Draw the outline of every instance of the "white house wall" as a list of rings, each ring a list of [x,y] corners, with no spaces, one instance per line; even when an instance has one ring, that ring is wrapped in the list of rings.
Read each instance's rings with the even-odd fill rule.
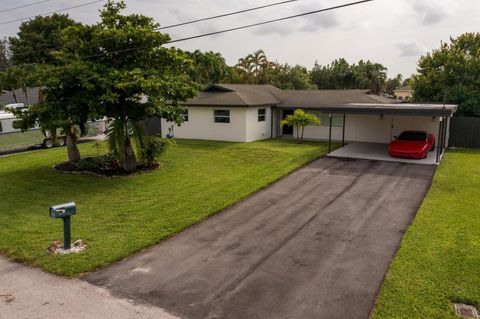
[[[222,107],[188,107],[189,118],[188,121],[181,124],[181,126],[174,126],[174,134],[175,138],[195,139],[214,140],[241,142],[247,141],[246,132],[246,108],[230,107],[232,108]],[[214,109],[223,110],[230,110],[230,123],[215,123],[214,118]],[[162,129],[162,135],[165,136],[169,133],[168,129],[172,124],[163,119],[161,123]]]
[[[246,109],[246,142],[249,142],[259,140],[267,139],[271,138],[271,119],[272,115],[270,107],[252,107]],[[258,119],[258,109],[266,109],[266,116],[265,121],[259,122]]]

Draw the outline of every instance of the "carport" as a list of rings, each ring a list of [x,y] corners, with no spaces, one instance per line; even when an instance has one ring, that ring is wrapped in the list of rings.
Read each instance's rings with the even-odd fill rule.
[[[326,107],[322,107],[321,112],[328,112],[329,124],[329,132],[328,136],[329,150],[329,156],[383,160],[406,162],[412,162],[426,164],[438,164],[443,156],[444,152],[448,145],[448,130],[451,118],[456,110],[456,105],[436,104],[353,104]],[[357,120],[355,123],[357,131],[371,131],[367,124],[361,122],[357,119],[362,117],[375,117],[380,121],[388,121],[383,126],[390,124],[390,133],[389,140],[391,140],[395,131],[398,132],[405,130],[424,130],[435,135],[436,139],[436,143],[435,154],[429,154],[426,159],[418,160],[392,158],[387,155],[388,143],[376,143],[377,140],[371,141],[365,138],[365,134],[357,134],[357,138],[361,135],[363,136],[356,140],[346,140],[347,124],[347,120],[348,116],[356,116]],[[336,150],[332,152],[332,125],[335,114],[342,116],[342,139],[341,137],[342,148]],[[381,129],[377,134],[382,134]]]
[[[441,159],[448,144],[450,119],[457,109],[457,105],[435,104],[385,103],[354,103],[331,105],[316,105],[311,104],[299,107],[285,106],[278,107],[283,111],[300,108],[321,118],[321,126],[306,126],[304,136],[307,139],[328,141],[329,149],[328,155],[335,157],[358,158],[374,160],[381,160],[401,162],[412,162],[420,164],[438,164]],[[433,134],[436,140],[435,151],[429,153],[426,159],[415,160],[396,158],[391,158],[388,154],[388,143],[405,130],[417,130],[426,131]],[[343,146],[337,150],[332,149],[332,142],[340,142]]]

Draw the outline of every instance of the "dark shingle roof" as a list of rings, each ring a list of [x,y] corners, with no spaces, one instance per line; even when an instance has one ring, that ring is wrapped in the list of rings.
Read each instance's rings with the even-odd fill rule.
[[[232,106],[243,107],[268,105],[290,109],[297,108],[312,109],[336,113],[379,114],[441,115],[452,115],[456,110],[456,105],[414,104],[405,104],[387,97],[370,94],[365,90],[313,90],[309,91],[291,90],[282,90],[270,85],[224,84],[216,84],[198,93],[196,97],[182,104],[186,106]]]
[[[270,85],[256,85],[234,84],[215,84],[203,91],[198,92],[196,97],[181,104],[188,106],[248,106],[271,105],[278,105],[281,101],[275,96],[282,90]]]
[[[11,91],[9,92],[5,92],[1,95],[0,96],[0,105],[4,106],[10,104],[16,103],[14,99]],[[39,89],[37,88],[28,88],[27,91],[28,96],[30,105],[38,103],[38,93]],[[16,89],[15,92],[18,101],[17,103],[24,103],[26,106],[26,98],[24,93],[22,89]]]
[[[304,91],[298,91],[290,90],[282,92],[282,103],[278,106],[283,107],[299,107],[306,108],[326,106],[337,105],[342,105],[352,103],[396,103],[395,100],[379,96],[367,94],[368,92],[364,90],[326,90]]]
[[[396,103],[395,100],[375,95],[370,95],[364,90],[312,90],[308,91],[292,90],[282,90],[270,85],[229,84],[215,84],[205,90],[198,92],[196,97],[181,104],[188,106],[245,106],[275,105],[281,107],[316,107],[328,105],[341,105],[351,103]]]

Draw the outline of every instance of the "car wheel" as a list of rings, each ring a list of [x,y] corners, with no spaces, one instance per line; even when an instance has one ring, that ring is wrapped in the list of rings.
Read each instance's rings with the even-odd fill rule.
[[[437,145],[433,144],[431,150],[430,148],[430,152],[433,152],[435,150],[435,146]]]
[[[54,145],[53,141],[50,139],[45,139],[43,142],[43,146],[48,149],[48,148],[52,148]]]
[[[57,138],[57,146],[61,147],[64,146],[65,146],[65,138],[61,137]]]

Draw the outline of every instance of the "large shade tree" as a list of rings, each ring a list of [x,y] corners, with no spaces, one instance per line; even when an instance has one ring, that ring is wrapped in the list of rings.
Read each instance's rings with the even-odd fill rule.
[[[21,24],[20,29],[16,36],[9,38],[11,57],[14,64],[35,63],[49,63],[56,60],[51,53],[51,48],[62,48],[64,43],[62,36],[62,31],[71,26],[80,24],[72,19],[67,15],[63,14],[55,14],[47,16],[38,16]]]
[[[196,92],[196,88],[187,76],[191,68],[191,60],[181,51],[175,48],[167,48],[162,46],[171,39],[168,35],[155,30],[160,26],[151,18],[138,14],[122,15],[121,11],[126,7],[124,2],[107,1],[101,13],[101,21],[94,26],[78,26],[70,28],[66,31],[65,56],[73,59],[90,60],[98,74],[97,84],[101,89],[89,98],[102,102],[104,115],[113,120],[108,132],[108,144],[113,155],[120,159],[125,170],[133,170],[136,166],[136,158],[134,146],[141,147],[143,131],[140,122],[147,117],[161,117],[175,123],[182,123],[182,109],[179,105],[180,101],[193,97]],[[134,136],[135,143],[131,143]]]
[[[454,103],[459,105],[457,115],[474,116],[480,116],[480,33],[466,33],[456,38],[451,38],[449,43],[442,43],[440,47],[421,57],[418,63],[417,74],[411,79],[411,83],[414,94],[413,98],[417,101],[424,101]]]
[[[385,87],[387,75],[386,73],[387,69],[382,64],[369,61],[360,60],[357,64],[349,64],[345,59],[340,58],[327,65],[323,66],[316,63],[310,74],[312,82],[320,89],[364,89],[369,90],[374,94],[380,95]]]
[[[52,135],[54,140],[58,129],[66,136],[67,153],[68,161],[72,163],[78,163],[81,157],[77,145],[78,137],[86,133],[86,122],[101,119],[103,112],[103,106],[98,99],[91,98],[100,95],[98,82],[99,78],[96,65],[87,61],[73,61],[63,65],[53,66],[45,66],[41,69],[36,69],[37,80],[43,84],[42,91],[43,100],[25,110],[12,110],[22,121],[22,131],[37,125]]]
[[[223,56],[219,53],[213,52],[212,51],[202,52],[200,50],[196,50],[193,52],[187,52],[187,56],[193,61],[193,67],[190,72],[190,76],[191,80],[199,84],[204,85],[218,83],[222,82],[225,78],[228,72],[228,67]]]
[[[399,73],[396,77],[388,79],[385,84],[385,92],[388,94],[393,96],[396,89],[402,86],[403,80],[403,76],[400,74]]]
[[[270,70],[270,83],[275,86],[281,89],[296,90],[308,90],[313,89],[316,87],[311,83],[308,71],[305,67],[299,65],[293,66],[286,64],[284,65],[278,65]]]
[[[11,55],[9,47],[9,44],[7,39],[0,39],[0,72],[4,72],[11,64]]]

